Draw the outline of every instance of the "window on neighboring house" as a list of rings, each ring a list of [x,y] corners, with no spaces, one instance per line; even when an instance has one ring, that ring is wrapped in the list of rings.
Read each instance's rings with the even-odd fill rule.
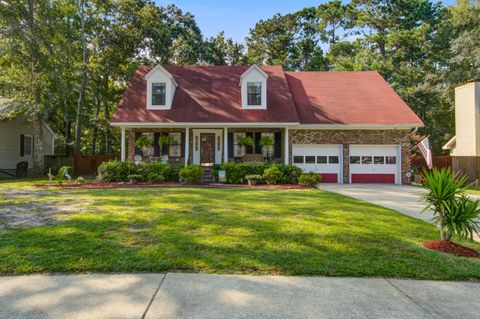
[[[152,132],[145,132],[147,133],[142,133],[142,136],[147,136],[149,140],[150,141],[149,146],[142,148],[142,154],[145,158],[146,157],[154,156],[154,147],[153,143],[154,137],[154,133]]]
[[[166,105],[166,83],[152,83],[152,105],[162,106]]]
[[[234,157],[241,157],[246,154],[245,146],[240,145],[240,139],[247,134],[244,133],[236,132],[234,133],[233,134],[233,152]]]
[[[253,106],[261,105],[262,103],[262,98],[261,94],[262,88],[262,83],[260,82],[248,82],[247,85],[247,101],[248,105]]]
[[[23,135],[23,146],[21,146],[21,148],[23,147],[23,156],[27,157],[31,157],[33,152],[33,137],[30,135]]]
[[[169,156],[172,157],[181,157],[181,132],[170,132],[169,135],[171,138],[171,144],[169,147]]]

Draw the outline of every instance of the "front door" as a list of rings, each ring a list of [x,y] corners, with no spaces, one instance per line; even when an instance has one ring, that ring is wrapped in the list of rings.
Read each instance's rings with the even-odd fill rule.
[[[200,154],[200,163],[203,164],[214,164],[215,160],[215,134],[213,133],[201,133],[200,136],[201,143]]]

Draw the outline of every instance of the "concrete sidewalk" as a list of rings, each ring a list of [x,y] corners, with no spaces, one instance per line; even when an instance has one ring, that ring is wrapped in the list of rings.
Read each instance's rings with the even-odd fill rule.
[[[480,314],[480,283],[460,282],[442,282],[387,279],[261,276],[218,275],[170,273],[166,274],[146,274],[47,276],[41,275],[0,277],[0,318],[475,318]]]

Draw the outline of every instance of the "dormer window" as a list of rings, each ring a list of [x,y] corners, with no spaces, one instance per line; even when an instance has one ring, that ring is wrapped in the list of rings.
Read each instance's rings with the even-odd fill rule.
[[[260,82],[248,82],[247,85],[247,97],[248,101],[247,102],[249,106],[260,106],[262,103],[262,83]]]
[[[155,106],[165,106],[166,102],[166,83],[152,83],[152,105]]]
[[[252,65],[241,75],[240,80],[239,86],[241,87],[241,96],[242,108],[245,109],[263,110],[267,108],[267,82],[268,76],[266,72],[256,65]]]
[[[159,65],[158,65],[145,75],[146,85],[146,104],[147,109],[156,110],[166,110],[171,109],[173,100],[175,93],[176,89],[178,86],[174,78],[166,69]]]

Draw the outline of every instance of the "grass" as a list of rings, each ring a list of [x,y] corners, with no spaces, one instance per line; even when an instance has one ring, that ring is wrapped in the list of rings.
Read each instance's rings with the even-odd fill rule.
[[[43,226],[0,229],[0,273],[65,272],[150,272],[173,271],[223,273],[390,277],[434,279],[480,279],[480,258],[467,259],[425,249],[421,243],[439,238],[435,226],[388,209],[347,197],[319,190],[287,190],[151,188],[98,190],[35,190],[30,180],[12,182],[0,182],[0,206],[34,204],[55,207],[72,203],[83,205],[83,211],[61,214],[56,222]],[[12,190],[33,190],[28,196],[16,196]],[[479,243],[461,243],[475,249],[480,250]]]

